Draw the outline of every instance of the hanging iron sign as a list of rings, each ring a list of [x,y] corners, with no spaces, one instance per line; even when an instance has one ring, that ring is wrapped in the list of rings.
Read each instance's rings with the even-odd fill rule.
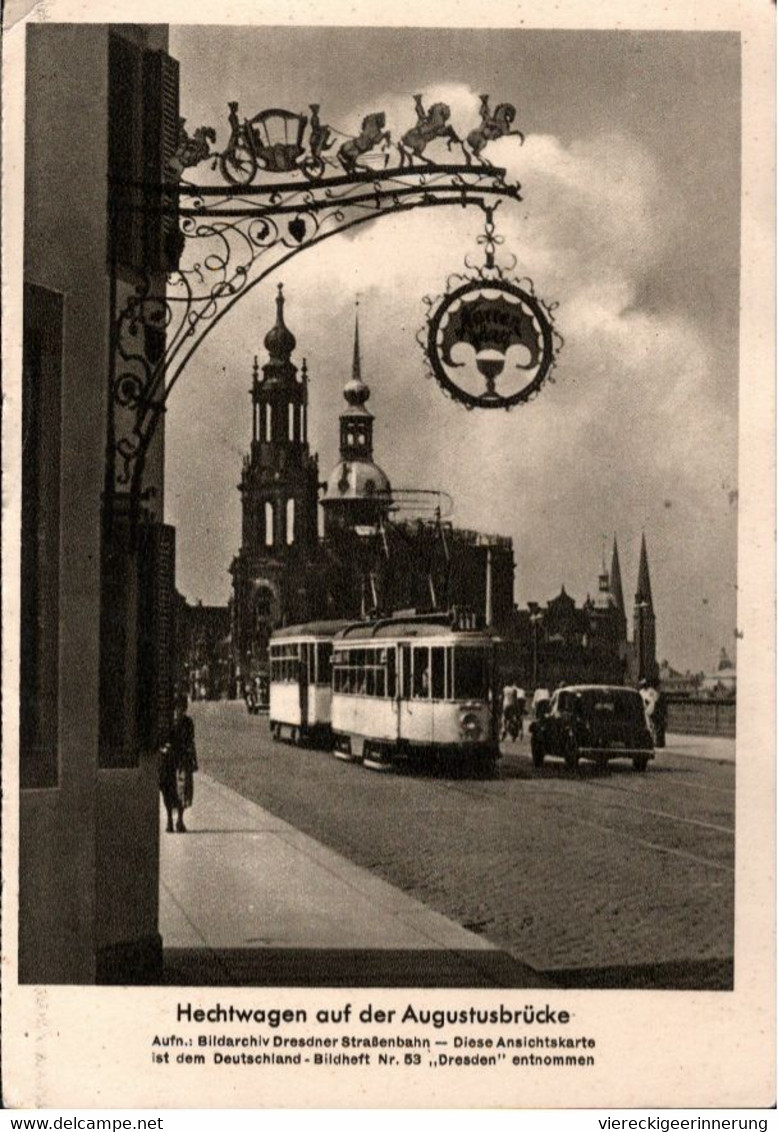
[[[478,241],[486,246],[486,264],[473,269],[473,275],[451,275],[446,294],[436,300],[424,299],[428,307],[427,325],[418,335],[430,372],[448,395],[470,408],[511,408],[532,398],[550,376],[563,341],[553,325],[553,309],[535,294],[532,281],[526,278],[514,282],[495,262],[495,248],[503,239],[494,234],[493,210],[487,209],[486,233]]]
[[[427,352],[435,377],[447,392],[470,407],[489,408],[509,408],[530,398],[543,385],[553,361],[553,331],[548,316],[539,300],[531,293],[506,280],[483,281],[473,280],[459,287],[445,297],[429,319]],[[453,375],[452,370],[462,370],[461,374]]]

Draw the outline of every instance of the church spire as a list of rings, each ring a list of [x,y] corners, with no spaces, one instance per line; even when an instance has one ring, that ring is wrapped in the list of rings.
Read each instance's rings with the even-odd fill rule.
[[[358,382],[362,382],[361,371],[361,361],[359,339],[358,302],[356,303],[357,309],[355,316],[355,323],[354,344],[352,370],[352,379]]]
[[[651,588],[646,547],[645,532],[643,532],[641,546],[636,597],[636,602],[643,603],[649,607],[653,607]]]
[[[610,592],[614,606],[623,614],[625,612],[621,574],[617,542],[615,535],[614,536],[612,558],[610,574]]]

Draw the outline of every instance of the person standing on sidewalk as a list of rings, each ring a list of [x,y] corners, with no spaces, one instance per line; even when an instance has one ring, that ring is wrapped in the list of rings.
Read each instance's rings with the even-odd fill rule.
[[[167,832],[174,832],[173,811],[177,811],[176,832],[187,832],[183,818],[185,809],[191,807],[193,800],[193,774],[198,770],[193,722],[187,711],[187,697],[181,694],[176,700],[174,721],[169,741],[162,749],[159,776],[160,788],[167,814]]]

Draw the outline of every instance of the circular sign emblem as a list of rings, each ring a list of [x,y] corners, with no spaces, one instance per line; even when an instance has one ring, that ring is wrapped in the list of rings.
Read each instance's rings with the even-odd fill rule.
[[[448,293],[428,318],[426,353],[435,378],[450,395],[470,408],[509,408],[526,401],[537,392],[545,380],[554,361],[554,332],[548,310],[534,294],[505,279],[472,280]]]

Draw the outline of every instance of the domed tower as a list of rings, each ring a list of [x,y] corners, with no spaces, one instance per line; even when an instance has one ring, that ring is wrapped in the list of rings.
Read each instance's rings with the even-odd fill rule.
[[[242,547],[232,566],[236,649],[243,672],[263,666],[269,634],[277,625],[307,620],[317,612],[316,575],[318,549],[318,466],[316,457],[310,453],[307,436],[308,375],[305,360],[300,373],[291,359],[297,341],[285,323],[283,287],[279,285],[276,301],[276,322],[263,339],[269,360],[260,368],[255,356],[251,391],[252,411],[252,435],[250,453],[245,457],[239,487],[242,498]]]
[[[340,416],[340,460],[327,481],[325,493],[321,501],[324,511],[325,538],[342,531],[360,526],[376,527],[387,514],[391,501],[391,486],[387,476],[373,459],[373,414],[365,407],[370,395],[369,386],[362,380],[358,316],[356,316],[352,376],[342,391],[348,407]]]

